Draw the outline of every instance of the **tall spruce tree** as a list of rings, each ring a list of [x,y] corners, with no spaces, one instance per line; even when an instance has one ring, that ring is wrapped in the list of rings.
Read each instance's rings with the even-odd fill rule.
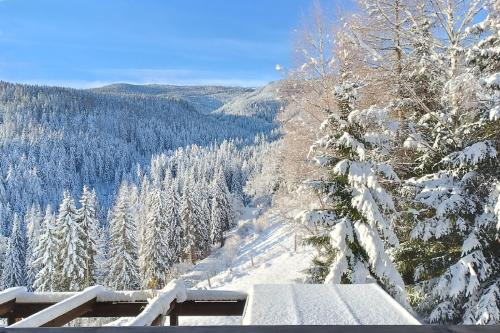
[[[211,207],[211,239],[213,245],[217,243],[223,246],[224,242],[224,232],[230,229],[231,223],[231,204],[226,182],[223,171],[220,167],[215,174],[212,183],[212,189],[211,194],[212,198]]]
[[[109,271],[106,277],[108,286],[118,290],[132,290],[140,288],[140,279],[138,261],[138,252],[137,229],[128,195],[128,187],[126,183],[122,183],[114,205],[109,214],[110,234],[110,241],[108,262],[106,267]],[[101,235],[104,243],[106,235]]]
[[[95,263],[96,261],[96,283],[100,285],[107,285],[107,282],[109,271],[110,245],[111,246],[109,226],[109,221],[103,225],[99,228],[98,233],[98,237],[96,242],[96,246],[97,250]]]
[[[200,184],[195,184],[195,195],[194,206],[197,224],[196,239],[198,255],[196,256],[199,258],[204,258],[210,254],[212,241],[211,240],[211,212],[209,191],[206,190],[210,185],[204,182]]]
[[[34,265],[40,267],[34,279],[33,288],[37,291],[48,291],[50,292],[59,290],[61,275],[61,269],[60,267],[61,263],[59,250],[60,250],[57,223],[56,217],[52,210],[50,204],[47,208],[43,219],[42,228],[38,243],[34,249]]]
[[[183,235],[182,243],[183,251],[184,256],[192,263],[195,263],[197,259],[196,252],[196,234],[195,225],[197,222],[195,219],[196,216],[194,210],[193,204],[190,196],[192,196],[192,191],[189,191],[189,187],[185,187],[184,192],[181,199],[180,212],[180,219],[182,223]]]
[[[85,247],[86,241],[85,233],[81,225],[77,219],[77,212],[74,201],[69,192],[65,191],[59,209],[57,218],[58,236],[60,240],[59,247],[61,262],[61,290],[75,291],[82,290],[85,286],[86,282],[85,277],[86,259]]]
[[[13,227],[8,243],[1,279],[3,288],[7,288],[19,286],[26,286],[26,267],[25,263],[26,253],[26,229],[22,221],[17,214],[14,214],[12,223]]]
[[[395,210],[394,202],[386,184],[397,183],[399,179],[388,163],[391,141],[381,129],[386,129],[396,126],[389,118],[389,110],[381,108],[373,107],[357,111],[354,106],[362,84],[352,71],[350,47],[341,43],[349,43],[348,39],[339,33],[339,81],[333,94],[337,102],[337,110],[327,110],[325,121],[321,124],[321,131],[326,134],[315,142],[311,148],[315,162],[322,168],[327,169],[327,177],[323,179],[316,179],[306,182],[321,199],[321,204],[317,209],[304,211],[299,217],[303,223],[321,231],[306,241],[318,248],[318,253],[309,272],[313,282],[338,283],[365,283],[369,281],[377,282],[402,304],[406,304],[406,295],[404,283],[387,251],[399,244],[391,223],[390,216]]]
[[[27,227],[27,247],[26,256],[27,278],[27,287],[31,290],[35,280],[36,275],[40,269],[39,265],[35,263],[36,259],[36,248],[40,239],[42,218],[39,206],[33,204],[30,209],[26,212],[25,219],[25,223]]]
[[[423,295],[423,301],[418,304],[418,310],[434,323],[498,324],[500,320],[500,264],[498,211],[494,209],[498,202],[500,181],[498,151],[500,146],[499,85],[500,69],[499,34],[500,20],[494,2],[490,2],[489,15],[484,21],[467,29],[464,38],[470,38],[475,34],[484,36],[468,48],[467,52],[454,53],[449,56],[458,57],[464,55],[463,59],[450,59],[450,75],[442,92],[442,108],[436,112],[431,112],[421,121],[421,125],[428,133],[428,143],[422,153],[424,175],[410,179],[406,184],[407,191],[413,198],[411,209],[413,213],[414,226],[411,232],[413,247],[421,249],[419,255],[412,259],[415,267],[414,276],[417,288]]]
[[[141,261],[142,265],[143,285],[149,288],[161,288],[167,283],[168,275],[174,259],[170,250],[169,243],[169,230],[167,220],[165,216],[164,199],[160,189],[154,187],[149,194],[147,217],[145,228],[141,254],[142,258]]]
[[[163,223],[166,223],[168,248],[169,255],[172,263],[179,263],[181,260],[183,252],[183,227],[179,209],[179,200],[177,188],[178,188],[176,181],[174,181],[172,185],[168,186],[165,190],[165,194],[163,198],[164,202],[163,204],[164,214],[163,212],[164,219]]]
[[[77,211],[76,218],[76,223],[81,226],[83,232],[84,242],[84,259],[85,263],[84,272],[84,286],[87,287],[95,284],[96,269],[97,242],[99,235],[99,222],[97,218],[97,197],[95,191],[90,192],[88,188],[85,184],[80,200],[80,207]]]

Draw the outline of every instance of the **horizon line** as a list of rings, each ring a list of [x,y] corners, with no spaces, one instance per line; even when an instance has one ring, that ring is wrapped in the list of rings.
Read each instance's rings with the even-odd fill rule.
[[[154,86],[152,85],[163,86],[191,87],[202,86],[234,87],[243,88],[259,88],[279,80],[249,80],[227,79],[208,79],[186,80],[158,81],[130,81],[126,80],[108,81],[76,80],[21,80],[17,81],[0,79],[1,81],[13,84],[20,84],[46,87],[69,88],[80,90],[97,89],[112,85]]]

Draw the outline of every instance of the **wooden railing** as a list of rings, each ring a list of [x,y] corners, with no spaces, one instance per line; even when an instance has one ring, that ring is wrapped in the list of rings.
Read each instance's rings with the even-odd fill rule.
[[[179,316],[242,316],[246,300],[246,294],[240,292],[224,291],[186,290],[181,282],[175,281],[162,290],[128,291],[109,291],[100,286],[90,287],[81,292],[43,293],[29,293],[23,288],[13,288],[0,292],[0,318],[7,319],[8,328],[0,328],[0,333],[7,329],[13,329],[32,330],[37,327],[56,327],[64,325],[77,318],[101,317],[133,317],[122,325],[129,326],[148,326],[163,325],[164,321],[168,316],[171,326],[177,326]]]

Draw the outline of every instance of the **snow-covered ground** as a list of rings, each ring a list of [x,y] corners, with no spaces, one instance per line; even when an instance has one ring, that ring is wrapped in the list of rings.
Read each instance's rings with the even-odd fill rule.
[[[254,284],[286,284],[298,282],[302,282],[304,276],[302,272],[310,263],[313,253],[311,248],[301,246],[293,226],[284,222],[276,212],[268,211],[257,218],[258,209],[246,209],[236,228],[228,234],[225,246],[215,251],[207,258],[201,261],[188,273],[182,276],[188,286],[197,289],[250,291]],[[210,325],[241,324],[241,317],[180,317],[180,325]]]

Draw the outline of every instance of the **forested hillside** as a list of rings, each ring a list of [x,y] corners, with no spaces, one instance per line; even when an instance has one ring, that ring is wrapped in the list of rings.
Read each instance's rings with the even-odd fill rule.
[[[211,246],[223,242],[222,233],[231,227],[248,198],[243,191],[247,179],[262,166],[262,157],[277,136],[274,122],[243,115],[207,114],[200,112],[189,101],[163,95],[107,92],[2,83],[0,87],[0,230],[3,238],[1,253],[3,266],[2,286],[27,285],[38,290],[73,290],[80,289],[97,281],[121,289],[162,286],[174,272],[174,266],[182,261],[195,262],[209,253]],[[211,100],[208,86],[198,98]],[[105,257],[109,253],[116,257]]]
[[[215,86],[181,86],[154,84],[146,85],[121,84],[113,84],[91,90],[99,92],[122,94],[151,95],[175,98],[185,100],[195,107],[197,111],[204,113],[210,113],[236,97],[255,90],[250,88]]]
[[[279,88],[279,82],[274,82],[253,91],[247,92],[238,96],[237,96],[226,103],[216,110],[217,113],[228,114],[250,117],[255,117],[270,122],[272,122],[275,118],[280,108],[279,102],[276,98],[276,93]]]

